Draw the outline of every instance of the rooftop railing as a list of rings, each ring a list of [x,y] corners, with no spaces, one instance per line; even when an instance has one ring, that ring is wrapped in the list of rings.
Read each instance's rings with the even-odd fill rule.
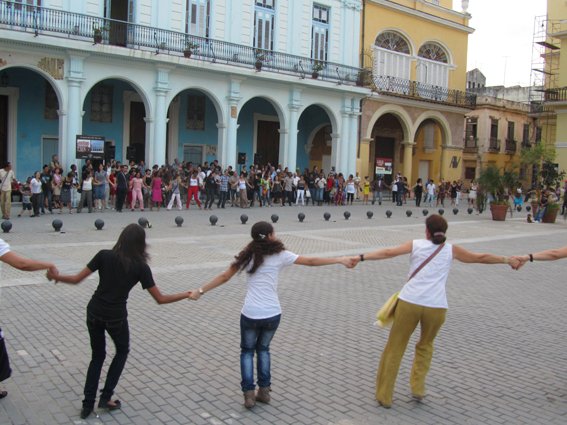
[[[94,16],[69,12],[42,7],[31,6],[0,0],[0,29],[19,31],[32,32],[37,36],[53,36],[88,42],[95,44],[100,43],[134,49],[179,56],[188,56],[184,51],[191,50],[191,58],[242,67],[297,76],[301,78],[315,78],[350,85],[362,85],[361,79],[362,69],[341,64],[267,50],[164,29]]]

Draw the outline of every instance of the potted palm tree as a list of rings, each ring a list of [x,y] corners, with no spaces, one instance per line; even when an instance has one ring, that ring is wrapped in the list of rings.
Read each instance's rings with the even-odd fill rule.
[[[103,40],[103,32],[107,30],[104,26],[99,27],[93,24],[93,40],[95,44],[100,44]]]
[[[258,50],[255,55],[255,59],[256,59],[255,63],[255,67],[257,71],[261,71],[263,64],[263,63],[266,59],[266,55],[260,52]]]
[[[508,198],[508,193],[507,189],[514,187],[517,181],[517,176],[515,172],[511,171],[506,171],[502,172],[495,166],[492,165],[482,170],[478,180],[480,186],[485,193],[491,197],[490,208],[492,215],[492,219],[496,221],[505,221],[507,210],[510,208]]]
[[[313,79],[317,79],[319,76],[319,71],[323,70],[324,68],[323,64],[319,61],[315,61],[313,64],[312,71],[312,77]]]
[[[184,48],[183,53],[185,58],[190,58],[193,53],[198,51],[199,47],[197,43],[189,41],[187,41]]]

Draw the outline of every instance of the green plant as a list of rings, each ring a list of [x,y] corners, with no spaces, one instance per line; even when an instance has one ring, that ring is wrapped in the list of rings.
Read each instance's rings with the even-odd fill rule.
[[[199,44],[196,43],[191,41],[187,41],[185,44],[185,50],[197,51],[199,48]]]
[[[500,169],[493,165],[490,165],[482,170],[478,180],[479,183],[484,192],[491,195],[493,199],[492,204],[499,205],[508,205],[508,197],[509,190],[517,186],[518,181],[518,177],[516,172],[512,170],[505,170],[501,173]]]
[[[318,72],[324,69],[324,65],[319,61],[315,61],[313,64],[312,71],[314,72]]]

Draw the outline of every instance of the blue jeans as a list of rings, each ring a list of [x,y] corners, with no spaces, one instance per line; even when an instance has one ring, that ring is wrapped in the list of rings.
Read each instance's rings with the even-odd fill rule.
[[[241,354],[240,358],[242,382],[241,380],[241,387],[243,392],[255,389],[254,374],[254,351],[257,355],[257,368],[258,386],[262,388],[271,386],[270,360],[269,345],[280,323],[281,314],[270,318],[262,319],[251,319],[241,314],[240,322],[241,336]]]

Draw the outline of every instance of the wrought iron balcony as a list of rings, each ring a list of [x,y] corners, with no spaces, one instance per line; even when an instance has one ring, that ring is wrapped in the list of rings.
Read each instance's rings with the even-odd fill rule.
[[[505,144],[505,152],[508,154],[515,154],[517,150],[517,143],[515,140],[511,139],[506,139]]]
[[[500,151],[500,145],[501,147],[500,141],[499,139],[491,137],[492,138],[489,138],[488,152],[495,153],[501,152]]]
[[[546,89],[544,92],[544,101],[547,102],[566,102],[567,100],[567,87],[561,87],[559,88],[554,88]]]
[[[83,14],[74,13],[42,7],[29,6],[9,1],[0,0],[0,29],[17,31],[32,32],[37,36],[45,36],[60,37],[92,43],[99,43],[139,50],[153,51],[157,54],[165,54],[177,56],[190,56],[185,51],[191,50],[190,57],[199,60],[227,64],[239,67],[260,69],[266,71],[297,76],[301,78],[315,78],[312,74],[317,69],[319,79],[350,85],[363,85],[364,69],[331,62],[318,61],[311,58],[259,49],[252,47],[168,30]]]
[[[478,138],[476,138],[472,136],[469,136],[464,138],[464,152],[467,153],[477,153],[478,151]]]
[[[386,76],[374,76],[373,81],[377,91],[382,94],[404,97],[429,102],[445,104],[453,106],[458,106],[470,109],[474,109],[476,105],[476,94],[422,83],[420,82],[394,77]]]

